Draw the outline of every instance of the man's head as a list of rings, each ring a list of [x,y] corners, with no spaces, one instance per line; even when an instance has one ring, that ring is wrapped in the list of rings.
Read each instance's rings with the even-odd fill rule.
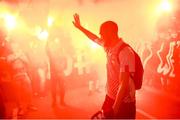
[[[106,45],[111,44],[111,42],[117,38],[118,38],[118,26],[115,22],[111,21],[107,21],[103,23],[102,23],[100,27],[100,34],[102,39],[104,40],[105,44]]]

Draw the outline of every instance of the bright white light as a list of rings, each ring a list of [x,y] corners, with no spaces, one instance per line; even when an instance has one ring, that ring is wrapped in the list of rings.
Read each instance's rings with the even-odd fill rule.
[[[11,30],[15,28],[17,23],[16,24],[16,20],[15,16],[13,16],[8,14],[7,13],[4,17],[7,29],[10,30]]]
[[[90,47],[93,49],[95,49],[99,48],[99,45],[98,44],[93,42],[90,40],[89,39],[90,43]]]
[[[49,27],[53,25],[54,21],[54,18],[50,16],[49,15],[47,23]]]
[[[171,9],[171,5],[169,1],[167,0],[165,0],[162,4],[161,6],[162,10],[166,11],[170,11]]]
[[[42,31],[38,34],[37,38],[38,36],[39,40],[47,40],[49,35],[49,33],[45,30],[43,31]]]
[[[168,12],[172,10],[172,5],[169,0],[163,0],[159,7],[160,12],[161,11]]]

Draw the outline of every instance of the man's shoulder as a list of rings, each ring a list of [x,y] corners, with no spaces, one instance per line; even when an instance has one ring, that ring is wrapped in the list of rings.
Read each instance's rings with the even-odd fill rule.
[[[124,56],[128,56],[131,55],[129,56],[133,55],[134,57],[134,50],[128,45],[126,46],[119,52],[119,57],[120,55]]]

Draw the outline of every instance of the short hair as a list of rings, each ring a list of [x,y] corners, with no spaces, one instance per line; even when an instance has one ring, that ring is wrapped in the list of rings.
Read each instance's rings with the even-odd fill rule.
[[[104,32],[107,33],[117,34],[118,32],[118,26],[115,22],[111,21],[107,21],[103,23],[102,23],[100,27],[100,33]]]

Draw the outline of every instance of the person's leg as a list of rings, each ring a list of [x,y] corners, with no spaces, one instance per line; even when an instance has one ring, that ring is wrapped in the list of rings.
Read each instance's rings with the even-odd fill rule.
[[[24,80],[22,76],[19,76],[14,79],[16,83],[15,82],[16,86],[16,91],[18,106],[18,115],[20,115],[20,116],[24,115],[27,110],[27,106],[26,101],[27,98],[24,96],[26,93],[26,89],[23,88],[25,88],[24,84]]]
[[[34,74],[33,70],[32,65],[30,68],[29,66],[28,74],[30,79],[30,83],[32,91],[32,95],[34,95],[35,91],[34,84],[34,76],[33,72]]]
[[[50,75],[48,73],[47,69],[44,69],[44,78],[45,76],[44,81],[44,91],[43,95],[44,97],[47,96],[50,88]]]
[[[11,80],[13,81],[9,83],[11,84],[8,85],[10,85],[10,89],[5,88],[9,91],[11,91],[10,94],[6,94],[5,92],[5,95],[11,96],[13,98],[12,101],[14,103],[13,108],[11,115],[12,119],[16,119],[18,115],[18,111],[19,112],[22,105],[21,96],[21,82],[16,78]]]
[[[88,83],[88,88],[89,92],[88,95],[92,95],[94,86],[94,81],[93,80],[89,80]]]
[[[33,67],[31,71],[31,79],[32,77],[31,82],[33,94],[34,96],[38,96],[39,92],[38,94],[39,90],[38,92],[39,88],[38,86],[39,82],[38,71],[37,67]]]
[[[51,88],[52,102],[52,107],[56,107],[57,103],[56,104],[57,100],[56,96],[57,88],[57,77],[56,79],[57,76],[53,74],[51,74]]]
[[[34,111],[38,109],[33,105],[32,101],[33,93],[32,92],[31,81],[28,75],[25,75],[24,77],[24,81],[23,85],[24,95],[22,95],[26,98],[25,101],[26,105],[29,111],[30,110],[34,110]]]
[[[60,101],[60,105],[66,105],[64,99],[65,95],[65,91],[64,78],[63,77],[59,77],[58,81],[59,79],[59,93]]]
[[[0,88],[0,119],[6,118],[5,117],[5,103],[3,99],[3,93],[2,95],[3,92]],[[1,84],[0,87],[1,89]]]
[[[21,85],[20,89],[21,93],[20,95],[21,103],[21,110],[19,114],[22,115],[28,110],[37,110],[37,108],[33,106],[32,101],[32,93],[31,82],[29,77],[26,73],[25,75],[21,76]]]
[[[115,116],[115,118],[122,119],[135,119],[136,115],[136,107],[135,102],[130,102],[132,103],[122,103],[120,107],[118,112],[118,116]]]
[[[43,97],[44,96],[45,88],[45,83],[46,79],[45,76],[45,72],[44,68],[39,68],[38,71],[40,82],[40,96]]]

